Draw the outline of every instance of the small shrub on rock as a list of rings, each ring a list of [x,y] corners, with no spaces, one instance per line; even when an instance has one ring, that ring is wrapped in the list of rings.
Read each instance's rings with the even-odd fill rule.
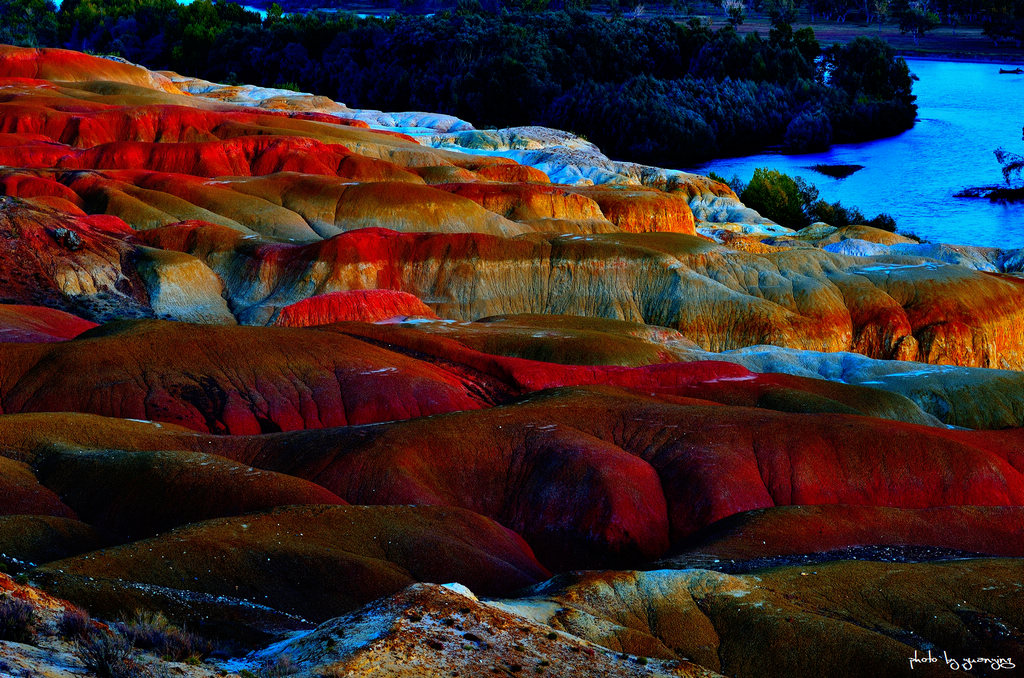
[[[867,224],[867,218],[856,208],[847,208],[839,202],[830,203],[820,200],[810,206],[811,218],[815,221],[820,221],[836,227],[844,227],[856,224]]]
[[[885,213],[881,213],[869,221],[868,225],[881,230],[892,232],[896,232],[897,226],[895,219],[890,215]]]
[[[293,661],[289,655],[284,654],[279,656],[273,661],[262,667],[258,674],[259,678],[279,678],[292,675],[299,671],[298,665]]]
[[[58,635],[65,640],[84,638],[91,630],[91,619],[88,613],[80,608],[76,607],[68,607],[58,618],[56,623]]]
[[[30,643],[34,639],[35,633],[34,623],[35,619],[34,608],[26,601],[19,599],[8,597],[0,601],[0,640],[4,640],[22,643]]]
[[[204,638],[174,625],[160,612],[137,611],[133,619],[119,624],[120,629],[126,638],[137,648],[151,651],[158,655],[177,661],[197,660],[208,656],[213,650],[212,644]]]
[[[832,203],[818,199],[819,191],[815,186],[798,177],[794,178],[776,170],[765,168],[757,168],[750,182],[739,195],[742,202],[777,223],[792,228],[802,228],[814,222],[823,222],[836,227],[844,227],[852,225],[866,225],[892,232],[896,231],[896,220],[886,214],[880,214],[869,220],[857,207],[847,207],[837,201]]]
[[[777,223],[792,228],[802,228],[810,223],[804,209],[806,201],[796,180],[779,171],[765,168],[756,168],[751,180],[739,198],[744,204]]]
[[[118,631],[91,633],[77,643],[76,654],[88,670],[95,674],[98,678],[134,678],[147,674],[132,657],[134,650],[131,642]]]

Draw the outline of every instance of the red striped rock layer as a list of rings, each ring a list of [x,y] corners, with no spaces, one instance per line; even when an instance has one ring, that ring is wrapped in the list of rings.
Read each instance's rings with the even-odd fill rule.
[[[166,77],[135,66],[65,51],[6,48],[0,55],[0,81],[6,85],[0,99],[0,164],[8,167],[3,182],[6,194],[22,198],[59,197],[84,210],[117,216],[139,229],[190,219],[204,219],[249,232],[308,240],[370,225],[417,231],[481,232],[508,235],[536,231],[591,233],[624,230],[664,230],[693,233],[694,221],[684,194],[635,190],[628,195],[611,187],[574,190],[551,186],[544,172],[500,157],[477,156],[425,147],[403,133],[367,129],[367,124],[326,114],[246,108],[184,93]],[[49,172],[53,168],[68,170],[99,170],[83,183],[80,176]],[[400,184],[347,191],[345,185],[369,183]],[[106,82],[102,89],[91,86],[90,71]],[[212,185],[202,180],[227,177],[237,181]],[[263,182],[240,181],[247,177],[273,175]],[[428,190],[423,183],[438,185],[440,190]]]
[[[907,508],[838,504],[780,506],[736,514],[705,528],[688,540],[683,551],[664,562],[665,566],[676,567],[678,563],[711,563],[712,559],[746,560],[766,557],[836,551],[867,545],[927,546],[1003,556],[1024,557],[1024,539],[1016,527],[1024,517],[1024,506],[937,506],[929,508]]]
[[[846,504],[916,508],[958,505],[1022,505],[1024,501],[1024,460],[1019,453],[1020,431],[1004,439],[841,415],[801,415],[715,405],[693,400],[655,400],[613,391],[556,391],[518,405],[349,431],[301,433],[278,452],[251,442],[232,454],[247,463],[313,479],[351,502],[458,504],[489,515],[524,535],[545,562],[560,567],[592,567],[596,563],[633,562],[658,555],[702,527],[744,510],[794,504]],[[1017,518],[1007,514],[993,524],[1008,529]],[[888,540],[882,529],[875,539]]]
[[[808,248],[758,254],[732,250],[693,236],[666,233],[575,236],[527,236],[510,240],[480,235],[400,234],[382,230],[364,230],[306,246],[250,243],[215,227],[187,224],[145,233],[146,243],[190,253],[206,261],[223,279],[240,320],[261,325],[279,309],[312,294],[359,289],[394,289],[425,299],[440,317],[467,320],[498,314],[566,314],[617,319],[675,328],[706,349],[721,351],[762,343],[811,350],[860,352],[871,357],[970,366],[1015,368],[1024,365],[1024,334],[1018,317],[1024,286],[1019,279],[940,264],[904,263],[894,257],[872,262]]]

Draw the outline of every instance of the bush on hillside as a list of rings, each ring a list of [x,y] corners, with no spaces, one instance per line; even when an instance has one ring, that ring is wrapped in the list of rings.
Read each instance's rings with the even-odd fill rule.
[[[29,602],[19,599],[6,596],[0,603],[0,640],[4,640],[22,643],[31,643],[35,635],[34,623],[35,619],[34,609]]]
[[[756,168],[751,180],[740,196],[741,202],[757,211],[763,216],[783,226],[799,229],[810,224],[809,217],[805,210],[808,201],[796,180],[777,170],[762,168]]]

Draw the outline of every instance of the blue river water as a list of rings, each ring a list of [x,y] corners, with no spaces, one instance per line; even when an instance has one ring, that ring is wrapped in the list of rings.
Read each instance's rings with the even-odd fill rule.
[[[954,194],[965,187],[1001,184],[1003,179],[993,152],[998,147],[1024,155],[1024,75],[999,74],[1000,64],[907,59],[908,65],[919,80],[913,84],[919,109],[917,122],[911,130],[894,137],[858,144],[838,145],[823,153],[795,155],[765,154],[717,160],[693,169],[702,173],[713,171],[728,179],[735,175],[748,182],[757,167],[770,167],[815,183],[823,199],[859,207],[869,218],[882,211],[895,217],[900,232],[911,232],[934,242],[1018,248],[1024,247],[1024,204],[995,204],[983,199],[954,198]],[[809,168],[818,164],[861,164],[865,168],[844,179],[834,180]]]

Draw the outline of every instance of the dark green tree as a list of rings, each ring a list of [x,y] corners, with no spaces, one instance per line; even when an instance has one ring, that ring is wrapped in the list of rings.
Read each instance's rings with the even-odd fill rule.
[[[911,34],[916,45],[926,32],[935,28],[940,25],[940,18],[935,12],[931,11],[927,2],[922,0],[892,0],[890,7],[890,12],[897,22],[901,32]]]
[[[757,168],[740,197],[744,204],[758,211],[761,215],[789,228],[801,228],[810,224],[808,216],[805,212],[805,194],[796,180],[781,172],[766,168]]]
[[[29,47],[58,46],[58,38],[56,6],[51,0],[0,0],[0,44],[10,44]]]

